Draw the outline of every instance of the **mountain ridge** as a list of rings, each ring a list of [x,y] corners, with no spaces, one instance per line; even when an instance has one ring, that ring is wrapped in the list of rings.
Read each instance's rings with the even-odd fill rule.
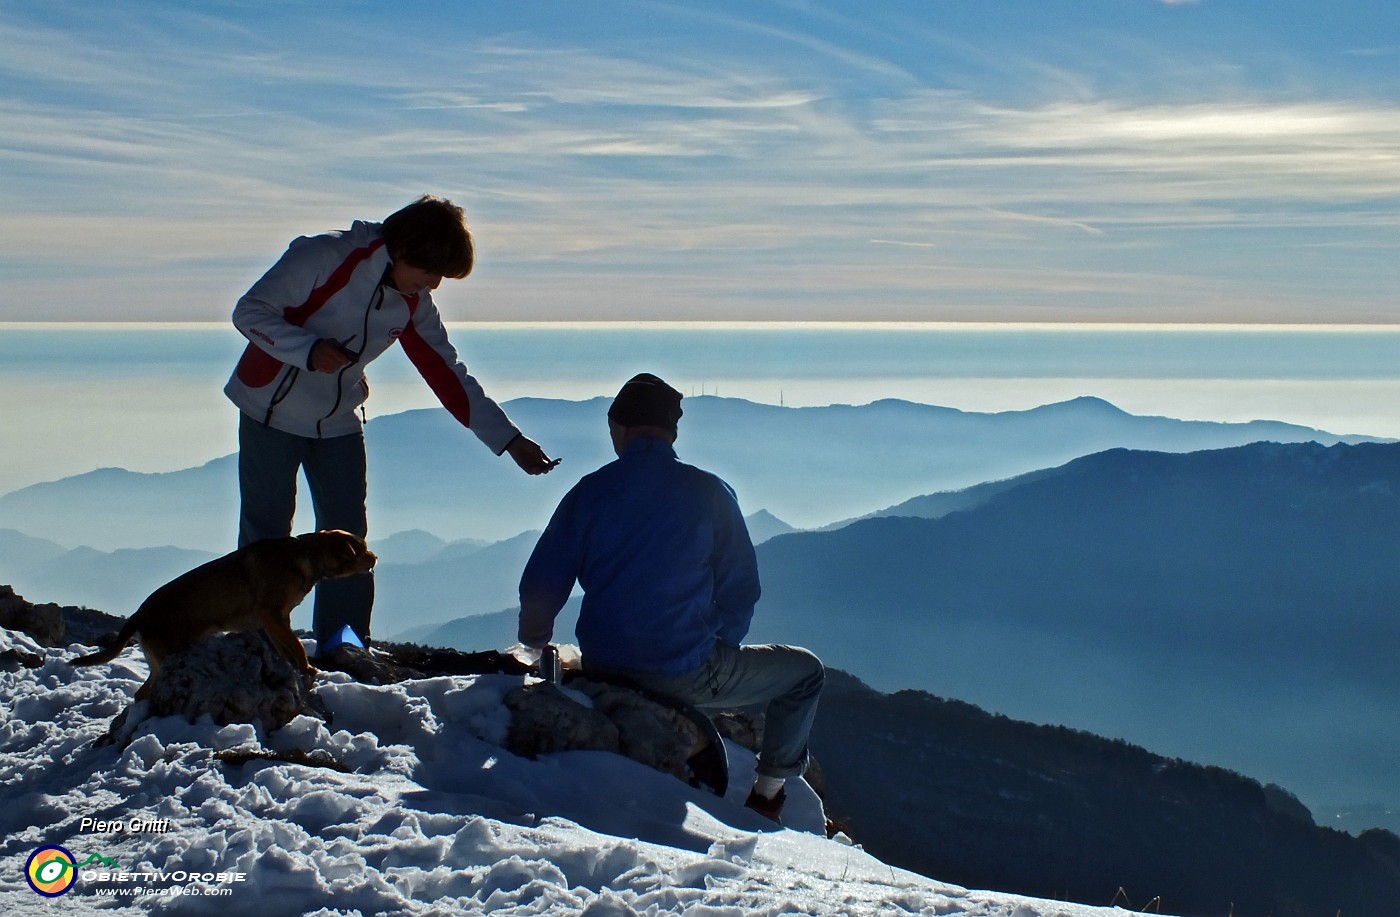
[[[1266,439],[1335,442],[1368,441],[1272,421],[1231,424],[1133,415],[1090,397],[1015,412],[977,413],[892,399],[867,404],[790,408],[711,396],[688,398],[677,449],[682,460],[714,471],[736,488],[744,507],[767,510],[797,528],[817,528],[919,496],[1004,479],[1113,447],[1191,451]],[[366,427],[371,533],[424,529],[441,538],[497,541],[544,525],[559,498],[575,479],[612,458],[605,427],[606,398],[577,402],[519,398],[506,404],[519,424],[565,462],[549,475],[531,479],[489,452],[443,410],[425,409],[373,418]],[[102,550],[172,544],[220,553],[232,546],[237,515],[236,456],[227,454],[181,471],[142,473],[105,469],[34,485],[0,496],[0,526],[63,544],[87,544]]]
[[[758,548],[764,588],[750,640],[783,640],[798,632],[827,662],[869,678],[880,689],[919,688],[1036,722],[1066,723],[1196,760],[1213,761],[1296,788],[1315,804],[1400,797],[1383,761],[1400,752],[1392,738],[1400,721],[1386,706],[1400,679],[1385,659],[1400,637],[1391,609],[1400,604],[1400,448],[1393,444],[1253,446],[1178,455],[1110,449],[1003,490],[977,506],[930,519],[899,516],[866,519],[837,530],[779,536]],[[1336,776],[1339,754],[1333,746],[1347,748],[1350,783]],[[998,678],[986,678],[986,659],[998,660]]]

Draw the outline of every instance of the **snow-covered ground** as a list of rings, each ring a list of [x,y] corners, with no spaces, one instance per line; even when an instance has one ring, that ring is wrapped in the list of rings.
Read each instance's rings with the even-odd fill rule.
[[[822,837],[820,803],[805,785],[791,787],[786,829],[780,830],[741,806],[752,776],[752,756],[731,745],[731,788],[724,800],[617,755],[579,751],[524,761],[501,748],[507,721],[501,697],[521,679],[503,676],[433,678],[386,687],[363,686],[339,674],[324,675],[318,692],[334,715],[333,727],[303,716],[270,736],[251,726],[155,718],[130,726],[126,748],[94,745],[146,675],[140,653],[130,649],[111,665],[74,670],[64,662],[78,650],[46,650],[22,634],[0,630],[0,652],[13,649],[43,657],[42,668],[0,671],[0,912],[6,915],[196,913],[283,915],[535,915],[743,917],[750,915],[994,915],[998,917],[1088,917],[1124,911],[966,890],[890,867],[848,843]],[[30,888],[25,873],[58,854],[36,850],[56,844],[75,859],[72,888],[57,898],[46,898]],[[239,764],[214,759],[215,752],[233,749],[325,753],[349,770],[263,760]],[[61,857],[48,874],[66,872]]]

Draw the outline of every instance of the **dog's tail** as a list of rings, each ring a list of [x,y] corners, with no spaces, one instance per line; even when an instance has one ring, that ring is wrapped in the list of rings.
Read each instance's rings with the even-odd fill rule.
[[[104,650],[91,654],[78,657],[70,661],[70,665],[77,666],[85,666],[109,662],[117,657],[137,634],[138,628],[135,623],[136,616],[134,614],[124,625],[116,636],[111,646]]]

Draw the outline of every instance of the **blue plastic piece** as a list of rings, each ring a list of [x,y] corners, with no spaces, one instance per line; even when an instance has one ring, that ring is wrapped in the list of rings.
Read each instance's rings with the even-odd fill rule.
[[[342,644],[364,648],[364,644],[351,626],[347,624],[341,630],[318,647],[318,653],[324,655]]]

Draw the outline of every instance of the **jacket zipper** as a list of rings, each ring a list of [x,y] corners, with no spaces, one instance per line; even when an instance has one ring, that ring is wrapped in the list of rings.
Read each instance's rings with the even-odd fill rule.
[[[344,395],[343,386],[344,376],[350,369],[358,364],[368,346],[368,329],[371,314],[382,306],[384,298],[383,277],[372,296],[365,311],[360,339],[360,349],[355,354],[355,360],[340,369],[337,375],[336,398],[329,412],[317,421],[317,438],[322,437],[322,423],[336,413]],[[341,346],[347,346],[354,337]],[[386,267],[385,278],[390,268]]]
[[[268,404],[263,423],[269,425],[275,409],[289,394],[299,376],[300,371],[299,367],[289,365],[283,374],[278,386]]]

